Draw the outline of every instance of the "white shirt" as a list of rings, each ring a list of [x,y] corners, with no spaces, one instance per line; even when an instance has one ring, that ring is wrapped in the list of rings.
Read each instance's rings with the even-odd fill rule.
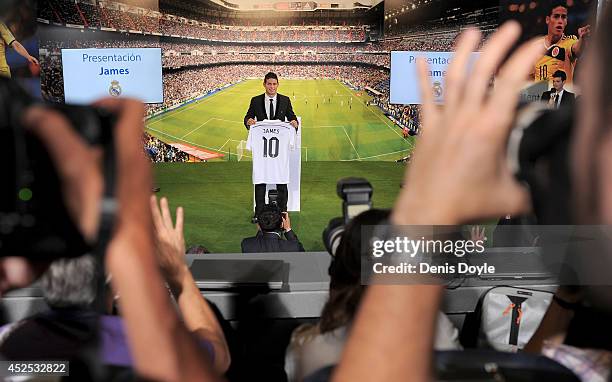
[[[266,120],[258,122],[249,129],[249,134],[247,139],[246,148],[251,151],[253,156],[252,177],[253,184],[290,184],[289,163],[289,151],[294,149],[296,140],[296,131],[290,124],[279,120]]]
[[[264,99],[265,99],[264,103],[267,119],[271,118],[270,117],[270,99],[274,100],[273,101],[272,103],[274,108],[274,113],[276,116],[277,110],[277,94],[274,95],[274,97],[270,97],[269,95],[265,93],[264,95]]]

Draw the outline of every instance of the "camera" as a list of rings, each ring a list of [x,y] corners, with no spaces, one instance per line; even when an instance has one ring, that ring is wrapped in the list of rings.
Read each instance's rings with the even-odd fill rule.
[[[343,216],[331,219],[327,226],[324,230],[322,236],[325,247],[330,254],[334,256],[346,226],[352,218],[365,211],[369,210],[372,206],[371,198],[373,191],[372,185],[365,178],[356,178],[350,177],[341,179],[337,183],[337,194],[343,201],[342,206]]]
[[[278,208],[278,190],[274,189],[268,191],[268,200],[269,204],[274,206]]]
[[[21,256],[36,260],[50,260],[60,257],[72,257],[82,255],[92,249],[91,243],[87,243],[70,216],[64,201],[60,181],[52,160],[43,143],[23,125],[22,120],[29,107],[41,103],[32,99],[16,82],[0,77],[0,162],[3,185],[0,189],[0,256]],[[104,150],[105,206],[108,200],[112,198],[114,182],[114,158],[112,128],[115,124],[115,116],[102,109],[81,106],[53,105],[44,105],[44,107],[51,108],[61,113],[84,140],[91,145],[101,145]],[[110,223],[109,209],[103,208],[100,227],[110,232]]]
[[[574,122],[574,108],[549,109],[544,103],[535,102],[519,106],[514,128],[511,132],[507,148],[507,162],[518,181],[528,186],[531,196],[534,211],[539,224],[572,224],[572,217],[571,210],[570,147]]]

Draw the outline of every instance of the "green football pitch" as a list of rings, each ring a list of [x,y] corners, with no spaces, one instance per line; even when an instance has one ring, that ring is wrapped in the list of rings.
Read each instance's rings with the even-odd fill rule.
[[[290,97],[296,114],[302,117],[302,141],[301,212],[291,213],[292,226],[308,252],[324,250],[321,234],[330,219],[341,215],[341,201],[336,194],[336,181],[343,177],[354,176],[367,178],[374,187],[373,203],[376,208],[391,208],[398,193],[405,166],[392,161],[411,153],[415,138],[403,139],[400,131],[376,106],[365,106],[369,98],[365,93],[357,92],[334,80],[280,80],[279,92]],[[180,205],[185,208],[185,237],[188,245],[201,244],[218,253],[240,251],[240,239],[255,234],[255,226],[250,223],[253,209],[253,187],[251,183],[251,164],[248,151],[244,151],[243,162],[237,162],[237,148],[241,140],[246,140],[247,132],[242,121],[251,97],[264,91],[260,80],[247,80],[205,98],[151,119],[146,124],[148,132],[166,142],[186,144],[209,152],[224,154],[221,158],[205,163],[159,163],[154,165],[156,182],[161,188],[160,196],[167,196],[173,208]]]
[[[414,145],[414,137],[402,138],[401,130],[397,127],[375,106],[367,106],[368,97],[365,92],[357,92],[335,80],[280,80],[279,93],[289,96],[296,114],[302,118],[302,143],[301,152],[303,161],[385,160],[394,160],[405,156],[411,152]],[[168,143],[182,143],[211,152],[222,154],[221,160],[235,161],[240,141],[247,139],[247,132],[243,124],[243,118],[252,96],[263,93],[262,80],[246,80],[200,100],[160,115],[147,121],[146,128],[149,133]],[[249,160],[249,151],[243,151],[242,160]]]
[[[185,239],[188,246],[198,244],[203,245],[216,253],[240,252],[241,239],[255,234],[256,228],[250,221],[253,211],[253,186],[251,182],[251,162],[210,162],[206,163],[154,163],[155,182],[162,190],[156,195],[168,197],[173,213],[176,207],[183,206],[185,211]],[[366,178],[374,188],[372,201],[375,208],[391,208],[399,192],[406,165],[389,161],[347,162],[302,162],[301,201],[301,212],[290,212],[292,227],[307,251],[323,251],[322,232],[331,218],[342,215],[342,201],[336,194],[336,183],[338,179],[350,176],[358,176]]]

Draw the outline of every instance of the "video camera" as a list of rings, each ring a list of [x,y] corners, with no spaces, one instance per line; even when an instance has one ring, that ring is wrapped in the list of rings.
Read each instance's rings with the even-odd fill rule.
[[[373,206],[371,200],[373,189],[370,183],[365,178],[358,178],[350,177],[341,179],[337,183],[337,195],[343,199],[342,208],[343,216],[331,219],[327,226],[324,230],[322,236],[325,247],[332,256],[335,254],[346,226],[352,218],[369,209]]]
[[[65,204],[58,174],[44,144],[33,134],[24,127],[22,120],[29,107],[42,104],[34,100],[13,81],[0,77],[0,165],[2,177],[0,191],[0,256],[21,256],[36,260],[50,260],[60,257],[75,257],[91,251],[93,243],[87,243],[72,219]],[[116,116],[103,109],[80,106],[54,105],[45,104],[44,107],[56,110],[68,119],[74,129],[90,145],[102,146],[104,150],[104,170],[105,192],[98,240],[110,235],[114,210],[103,206],[112,206],[115,174],[112,128],[115,124]]]

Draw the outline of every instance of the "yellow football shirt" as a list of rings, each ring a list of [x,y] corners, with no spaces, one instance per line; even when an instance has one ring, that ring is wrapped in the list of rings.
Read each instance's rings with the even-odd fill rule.
[[[6,49],[15,39],[15,38],[9,29],[4,23],[0,22],[0,76],[11,77],[10,69],[7,63],[5,55]]]
[[[546,53],[540,58],[536,64],[534,74],[534,81],[542,81],[546,80],[552,83],[552,76],[555,71],[560,70],[564,71],[567,76],[566,84],[571,84],[573,80],[573,73],[576,62],[576,58],[572,52],[572,47],[579,39],[574,35],[568,36],[564,35],[557,43],[550,46],[546,46],[545,35],[542,39],[542,43],[546,49]]]

